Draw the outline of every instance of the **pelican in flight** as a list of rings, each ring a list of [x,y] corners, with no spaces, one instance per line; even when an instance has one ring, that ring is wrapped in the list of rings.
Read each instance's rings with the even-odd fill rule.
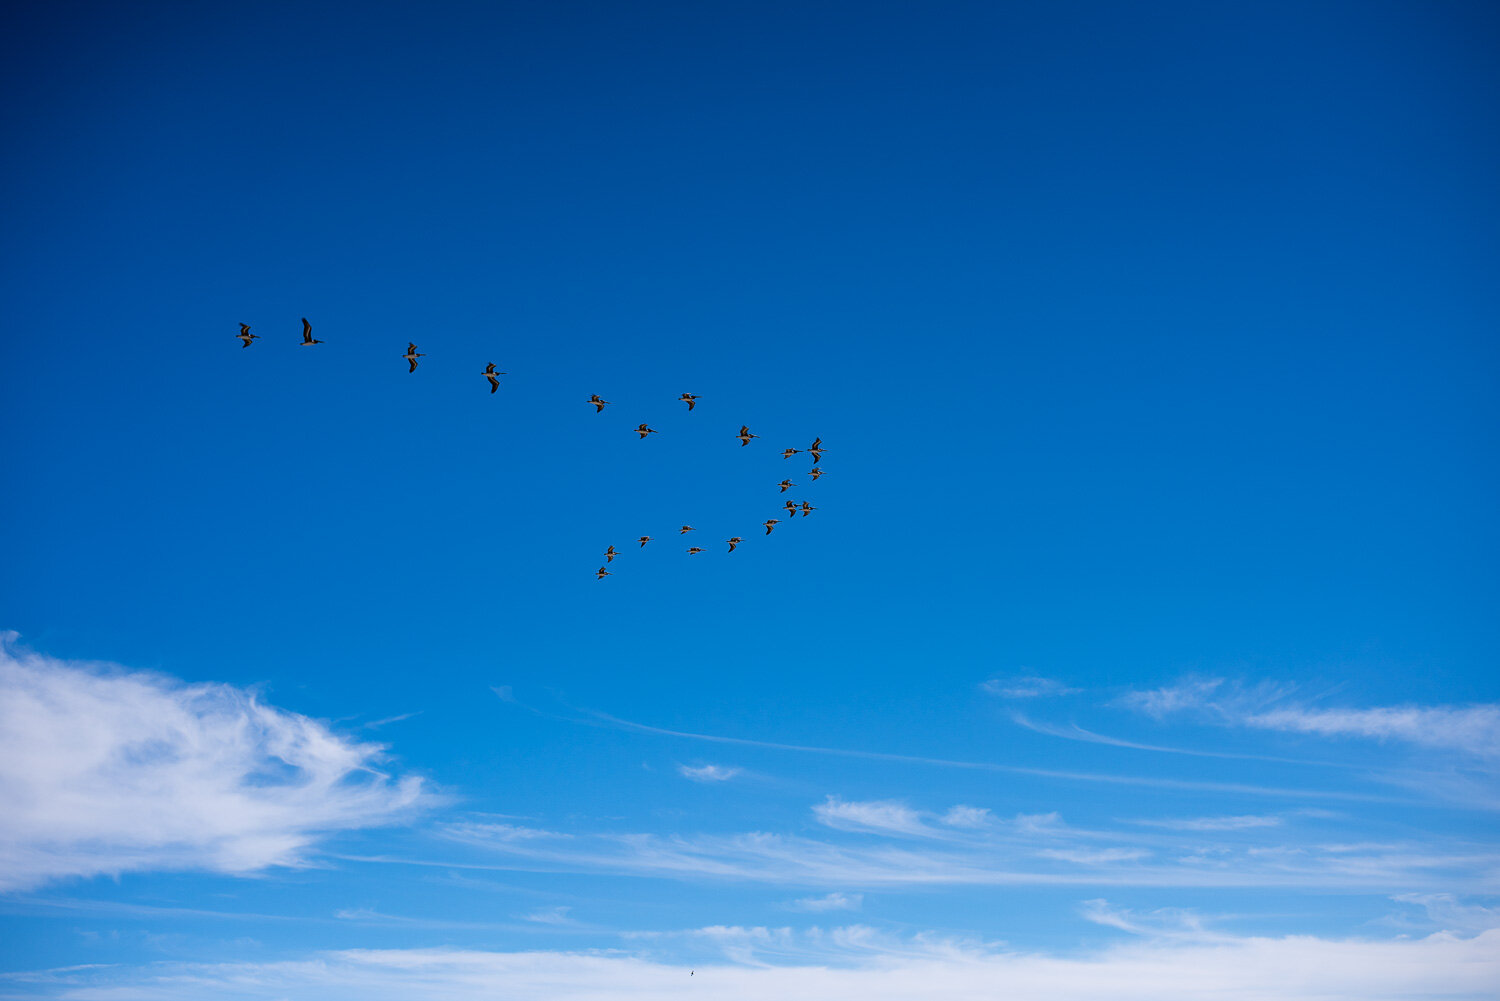
[[[791,487],[796,485],[790,479],[785,479],[778,484],[780,488],[780,492],[784,493]]]
[[[612,562],[616,555],[618,555],[614,547],[610,545],[605,552],[606,562]]]
[[[643,548],[647,542],[652,541],[652,538],[648,536],[643,536],[638,539],[641,548]]]
[[[791,500],[787,500],[784,506],[788,513],[789,517],[795,517],[798,509],[797,503]]]
[[[691,555],[696,555],[706,550],[702,548],[694,546],[686,550],[687,553]]]
[[[783,459],[790,458],[793,454],[798,454],[799,450],[791,448],[787,448],[783,453]]]
[[[490,391],[492,395],[500,387],[498,376],[508,374],[505,372],[496,372],[494,362],[488,364],[486,369],[482,374],[489,380],[491,387]]]
[[[424,356],[424,353],[416,352],[416,344],[409,342],[407,352],[403,357],[410,363],[409,373],[414,373],[418,365],[417,358]]]
[[[596,394],[592,394],[588,401],[589,402],[596,406],[596,413],[600,413],[609,401],[604,400]]]
[[[770,535],[774,529],[775,525],[779,523],[778,519],[772,518],[763,523],[766,529],[766,534]]]
[[[744,446],[749,444],[750,439],[759,437],[749,432],[748,426],[742,426],[738,436]]]
[[[312,326],[306,318],[302,318],[303,332],[303,340],[300,346],[307,346],[324,343],[322,340],[312,338]]]
[[[240,333],[236,336],[243,340],[243,347],[247,348],[250,346],[253,339],[257,339],[261,336],[250,333],[251,326],[240,322]]]
[[[801,512],[804,517],[808,515],[812,511],[817,509],[817,508],[804,501],[801,506]]]
[[[732,553],[739,543],[744,540],[740,537],[733,537],[727,540],[729,547],[728,552]]]
[[[821,453],[823,450],[821,444],[821,437],[814,439],[814,441],[806,450],[813,458],[815,465],[821,461]]]
[[[825,473],[821,469],[815,466],[810,471],[809,476],[815,481]]]
[[[600,567],[596,573],[596,579],[602,580],[606,576],[612,575],[612,573],[603,567]]]
[[[698,396],[688,393],[684,393],[679,398],[680,401],[687,403],[689,411],[693,411]]]
[[[682,525],[679,534],[684,534],[691,531],[695,530],[692,526],[686,525]]]
[[[647,424],[642,423],[635,429],[639,435],[641,439],[645,439],[649,434],[660,433],[653,429],[649,428]]]

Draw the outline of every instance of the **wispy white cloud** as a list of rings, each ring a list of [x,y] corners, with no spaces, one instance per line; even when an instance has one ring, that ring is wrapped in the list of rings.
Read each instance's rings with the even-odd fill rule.
[[[1478,932],[1500,928],[1500,907],[1486,905],[1468,901],[1457,895],[1449,893],[1413,893],[1397,895],[1394,900],[1422,908],[1430,921],[1449,931]]]
[[[803,898],[793,901],[788,905],[791,909],[808,912],[825,912],[845,910],[859,910],[863,902],[863,894],[839,892],[835,891],[822,896]]]
[[[559,905],[537,909],[524,915],[522,919],[534,923],[559,926],[578,925],[578,921],[570,916],[571,906]]]
[[[346,950],[284,962],[205,964],[167,963],[136,967],[73,967],[4,975],[4,982],[34,998],[67,998],[82,1001],[196,1001],[205,997],[231,997],[246,1001],[276,1001],[291,997],[316,997],[323,1001],[490,1001],[623,1001],[701,997],[706,990],[722,1001],[822,1001],[849,996],[876,1001],[969,1001],[1003,995],[1016,1001],[1252,1001],[1475,1001],[1491,997],[1500,976],[1500,929],[1469,937],[1447,933],[1387,940],[1161,934],[1173,921],[1112,911],[1097,901],[1094,914],[1103,924],[1142,936],[1086,953],[1069,955],[1017,951],[986,943],[923,935],[896,937],[862,926],[804,930],[719,925],[667,939],[653,938],[651,951],[488,952],[447,949]],[[653,959],[664,943],[676,946],[680,960]]]
[[[681,775],[693,781],[705,783],[710,783],[727,781],[742,773],[742,768],[707,764],[696,767],[680,764],[677,769]]]
[[[1054,814],[993,819],[979,828],[947,828],[926,822],[939,816],[892,801],[847,802],[832,797],[814,807],[814,816],[833,832],[853,834],[853,838],[822,838],[763,832],[661,836],[647,833],[550,835],[541,831],[519,838],[505,825],[458,823],[441,828],[447,838],[485,851],[498,868],[539,871],[600,872],[680,879],[742,881],[827,889],[930,885],[1263,886],[1357,889],[1373,893],[1479,891],[1500,889],[1500,849],[1451,840],[1361,845],[1266,839],[1276,828],[1241,828],[1232,840],[1214,841],[1209,830],[1098,831],[1071,827]],[[387,856],[374,862],[401,862]]]
[[[1188,818],[1135,819],[1130,822],[1138,825],[1183,831],[1220,831],[1243,830],[1255,828],[1278,827],[1284,825],[1284,818],[1279,815],[1237,815]]]
[[[825,802],[814,806],[813,813],[817,820],[826,826],[842,830],[848,830],[921,835],[932,833],[918,812],[896,801],[845,801],[830,795]]]
[[[199,869],[245,874],[271,866],[303,864],[321,833],[393,822],[424,799],[419,778],[395,778],[377,768],[384,747],[343,738],[316,720],[264,704],[250,692],[220,684],[187,685],[165,676],[107,666],[64,662],[17,648],[12,633],[0,645],[0,890],[23,888],[58,879],[149,869]]]
[[[1500,704],[1488,703],[1463,706],[1422,706],[1412,705],[1359,708],[1322,708],[1286,701],[1296,687],[1265,682],[1251,687],[1227,683],[1221,679],[1188,679],[1176,685],[1125,694],[1117,703],[1161,719],[1172,713],[1190,712],[1220,724],[1331,737],[1355,737],[1381,741],[1396,740],[1420,747],[1449,751],[1491,762],[1500,761]]]
[[[979,687],[988,694],[1011,699],[1036,698],[1047,696],[1059,696],[1078,693],[1081,689],[1069,687],[1056,680],[1037,676],[1023,676],[1005,679],[997,678],[987,680],[981,683]]]
[[[1500,761],[1500,705],[1483,704],[1463,707],[1435,706],[1428,707],[1408,706],[1359,709],[1315,709],[1297,706],[1276,709],[1247,716],[1243,721],[1248,726],[1329,736],[1361,737],[1378,740],[1401,740],[1419,746],[1459,752],[1492,761]]]
[[[984,827],[990,822],[990,810],[986,808],[979,808],[963,805],[954,805],[939,819],[942,824],[952,827],[971,829]]]

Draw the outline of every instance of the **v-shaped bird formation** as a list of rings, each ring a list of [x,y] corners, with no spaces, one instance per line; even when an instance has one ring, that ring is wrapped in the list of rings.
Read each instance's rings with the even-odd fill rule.
[[[781,454],[784,459],[803,453],[812,456],[814,465],[809,472],[810,480],[815,481],[821,477],[822,439],[818,436],[806,449],[786,448]],[[799,514],[804,518],[817,508],[806,501],[798,502],[789,499],[782,505],[788,522]],[[495,394],[500,388],[500,377],[509,373],[497,370],[495,362],[489,362],[480,374],[489,382],[489,394]],[[406,353],[398,356],[409,363],[408,374],[415,373],[425,353],[418,351],[416,343],[408,342]],[[312,324],[304,316],[302,322],[302,339],[299,346],[315,346],[326,342],[314,338]],[[251,333],[251,325],[239,323],[240,332],[234,336],[241,340],[243,349],[251,347],[254,340],[263,339],[262,335]],[[751,432],[748,425],[742,425],[735,437],[743,448],[760,436]],[[595,413],[602,413],[610,403],[597,394],[591,394],[585,402],[595,407]],[[676,400],[686,403],[688,412],[694,411],[700,396],[684,392]],[[642,440],[659,432],[644,422],[633,429]],[[745,541],[742,536],[736,535],[727,539],[728,553],[732,553]],[[762,523],[768,537],[783,520],[773,517]],[[620,553],[611,544],[603,553],[605,564],[612,563]],[[796,485],[791,479],[784,479],[776,484],[782,494]],[[595,572],[598,581],[615,573],[601,565]],[[698,555],[708,550],[695,545],[686,549],[687,555]],[[637,539],[641,550],[654,538],[648,535],[643,535]],[[691,525],[681,525],[679,536],[696,530]]]

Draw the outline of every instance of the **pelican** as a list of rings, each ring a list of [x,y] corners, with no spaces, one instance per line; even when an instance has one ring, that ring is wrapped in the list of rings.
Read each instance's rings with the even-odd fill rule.
[[[641,548],[643,548],[647,542],[652,541],[652,538],[648,536],[643,536],[638,539]]]
[[[407,352],[403,357],[410,363],[409,373],[414,373],[418,365],[417,358],[425,355],[416,351],[416,344],[409,342]]]
[[[742,426],[738,436],[744,446],[749,444],[750,439],[759,437],[749,432],[748,426]]]
[[[499,381],[498,376],[508,374],[507,372],[495,372],[495,363],[491,362],[482,374],[489,380],[491,387],[490,391],[492,395],[499,387]]]
[[[610,545],[605,552],[606,562],[612,562],[616,555],[618,555],[614,547]]]
[[[774,529],[775,525],[779,523],[779,519],[772,518],[763,523],[766,529],[766,534],[770,535]]]
[[[817,509],[817,508],[804,501],[801,506],[801,512],[804,517],[808,515],[812,511]]]
[[[740,537],[733,537],[727,540],[729,547],[728,552],[732,553],[739,543],[744,540]]]
[[[250,334],[251,326],[240,322],[240,333],[236,336],[243,340],[243,347],[247,348],[250,346],[253,339],[258,339],[260,335]]]
[[[645,439],[649,434],[660,433],[653,429],[649,428],[647,424],[642,423],[635,429],[639,435],[641,439]]]
[[[691,555],[696,555],[706,550],[702,548],[694,546],[686,550],[687,553]]]
[[[306,318],[302,318],[303,330],[303,340],[300,346],[307,346],[324,343],[323,341],[312,338],[312,326]]]
[[[806,450],[813,457],[815,464],[820,462],[822,449],[820,437],[815,440]]]
[[[608,404],[609,401],[605,401],[596,394],[592,394],[588,401],[596,406],[596,413],[602,412],[604,406]]]
[[[815,466],[810,471],[809,476],[815,481],[825,473],[821,469]]]
[[[785,479],[778,484],[780,488],[780,493],[785,493],[790,487],[795,486],[794,482],[787,479]]]
[[[784,505],[789,515],[789,518],[795,516],[797,512],[797,503],[789,499]]]
[[[799,450],[791,448],[787,448],[783,453],[783,459],[790,458],[793,454],[798,454]]]
[[[684,393],[679,398],[679,400],[687,403],[689,411],[693,411],[698,396],[688,393]]]
[[[606,576],[612,575],[612,573],[603,567],[600,567],[596,573],[596,579],[602,580]]]
[[[686,525],[682,525],[679,534],[684,534],[691,531],[695,530],[692,526]]]

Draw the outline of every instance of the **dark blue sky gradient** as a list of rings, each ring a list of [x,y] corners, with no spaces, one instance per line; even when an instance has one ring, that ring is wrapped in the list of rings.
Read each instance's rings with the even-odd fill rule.
[[[637,783],[649,741],[550,722],[494,702],[489,685],[682,730],[923,755],[1079,765],[1090,746],[1057,745],[1005,723],[974,686],[994,674],[1040,674],[1106,692],[1196,674],[1290,681],[1364,705],[1500,699],[1497,495],[1497,8],[1476,2],[1048,3],[28,4],[14,10],[0,46],[8,203],[3,250],[4,622],[47,653],[262,687],[275,704],[323,718],[423,713],[380,738],[475,809],[509,813],[667,809]],[[810,767],[797,811],[836,788],[851,798],[891,795],[832,760]],[[763,537],[783,475],[820,510]],[[820,483],[775,453],[821,435],[828,448]],[[479,373],[491,360],[510,374],[493,397]],[[602,583],[592,576],[608,544],[625,552]],[[400,357],[409,338],[427,355],[413,376]],[[297,348],[302,315],[326,344]],[[693,823],[746,826],[705,806]],[[242,321],[264,337],[248,351],[233,337]],[[744,422],[763,437],[742,450],[732,436]]]

